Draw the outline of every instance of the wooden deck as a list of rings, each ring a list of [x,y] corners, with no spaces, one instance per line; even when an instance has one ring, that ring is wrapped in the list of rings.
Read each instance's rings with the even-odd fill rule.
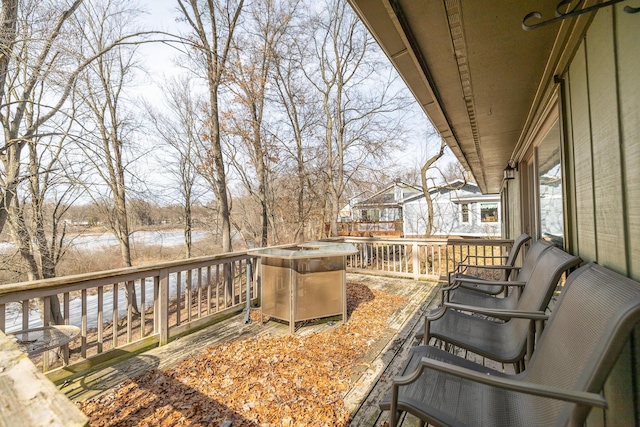
[[[413,336],[421,327],[424,314],[439,303],[438,283],[367,275],[347,274],[348,280],[365,284],[371,288],[406,296],[409,303],[396,311],[390,320],[387,329],[375,344],[354,375],[353,388],[345,394],[345,404],[352,414],[351,426],[380,426],[387,418],[387,413],[381,413],[376,404],[389,389],[388,380],[398,373],[408,351],[416,342]],[[79,401],[95,397],[117,386],[129,378],[134,378],[152,368],[167,369],[216,343],[247,338],[264,334],[279,336],[289,334],[289,325],[277,322],[244,324],[244,315],[238,315],[210,327],[180,338],[165,345],[140,354],[135,357],[84,376],[66,382],[59,387],[72,401]],[[339,326],[340,322],[318,324],[299,328],[295,333],[304,334]],[[404,422],[403,426],[419,425],[410,415]]]

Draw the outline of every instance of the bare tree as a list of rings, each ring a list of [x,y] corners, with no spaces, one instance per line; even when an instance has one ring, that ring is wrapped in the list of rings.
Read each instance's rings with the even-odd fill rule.
[[[0,146],[0,159],[2,166],[0,173],[0,232],[4,228],[12,199],[16,193],[16,188],[22,180],[21,165],[23,150],[44,125],[68,107],[68,99],[79,74],[99,56],[139,34],[127,34],[86,54],[86,48],[77,37],[79,28],[72,23],[83,0],[68,2],[42,2],[38,0],[3,0],[0,12],[0,119],[4,140]],[[28,121],[25,113],[36,99],[45,101],[39,105],[39,114]],[[41,96],[36,97],[33,92],[39,88]]]
[[[66,223],[61,219],[78,195],[77,189],[67,175],[61,159],[66,140],[64,132],[60,137],[45,138],[28,141],[28,179],[15,191],[24,190],[25,197],[13,196],[8,219],[14,242],[27,268],[27,276],[29,280],[46,279],[56,277],[56,269],[69,243],[65,241],[66,231]],[[54,295],[48,300],[52,323],[61,324],[63,319],[58,298]]]
[[[72,72],[63,82],[53,82],[56,67],[68,69],[69,56],[63,53],[69,53],[60,38],[64,36],[65,25],[82,1],[77,0],[65,10],[48,9],[39,6],[38,2],[11,0],[2,2],[0,14],[2,28],[0,32],[0,122],[3,129],[4,143],[0,149],[0,156],[3,168],[0,184],[2,193],[0,197],[0,232],[4,227],[17,187],[21,181],[21,159],[23,150],[41,126],[53,117],[63,106],[75,77]],[[53,106],[42,111],[40,116],[27,120],[26,115],[34,100],[34,91],[47,82],[58,89],[50,91],[47,95],[53,97],[48,103]]]
[[[122,266],[128,267],[132,265],[130,237],[130,226],[127,199],[130,190],[129,183],[132,178],[130,165],[134,158],[127,154],[127,149],[133,148],[133,144],[137,137],[134,132],[139,126],[127,98],[127,89],[133,78],[137,67],[136,58],[136,45],[117,46],[99,56],[83,71],[75,88],[77,97],[86,113],[79,124],[83,130],[83,141],[80,145],[87,160],[93,164],[92,177],[87,184],[95,201],[107,214],[107,226],[119,243]],[[134,8],[130,8],[125,0],[117,0],[99,4],[91,4],[84,10],[83,21],[77,24],[85,29],[80,34],[89,48],[96,52],[122,38],[127,30],[127,25],[139,11]],[[133,283],[127,283],[127,297],[135,312],[139,312]],[[127,17],[127,20],[109,19],[116,16]]]
[[[252,3],[247,12],[248,17],[244,23],[243,30],[232,42],[230,67],[227,79],[233,97],[230,110],[225,115],[226,130],[243,146],[245,156],[234,156],[236,169],[249,193],[259,203],[261,211],[261,232],[260,245],[264,247],[268,244],[268,234],[271,211],[269,204],[270,192],[269,184],[270,164],[278,161],[275,140],[265,129],[265,113],[267,107],[275,49],[288,29],[291,16],[295,11],[298,1],[270,1]],[[244,167],[248,163],[252,168],[252,174]]]
[[[323,181],[324,174],[318,172],[318,164],[311,145],[314,130],[318,127],[322,111],[314,96],[313,90],[302,71],[303,61],[301,52],[304,47],[300,46],[300,36],[307,27],[299,24],[288,31],[282,43],[278,44],[274,59],[275,82],[279,105],[283,112],[283,118],[280,126],[281,132],[277,139],[281,141],[280,148],[292,161],[292,169],[282,182],[289,185],[285,195],[293,194],[296,196],[285,201],[289,206],[296,205],[295,214],[287,224],[295,229],[291,240],[297,242],[305,239],[305,230],[313,209],[317,209],[318,204],[322,206],[325,195]],[[316,189],[321,190],[315,192],[315,197],[309,197]]]
[[[187,51],[193,62],[191,70],[206,83],[208,93],[207,130],[205,137],[209,142],[206,152],[206,159],[202,169],[212,186],[218,200],[223,251],[232,251],[230,213],[225,165],[220,136],[220,120],[219,93],[226,70],[230,47],[245,0],[220,2],[191,0],[177,0],[182,19],[188,24],[193,33],[184,38],[188,44]]]
[[[176,180],[182,211],[182,217],[186,256],[191,258],[193,222],[192,205],[198,198],[195,188],[199,176],[198,169],[198,160],[196,154],[197,147],[202,145],[203,124],[199,114],[199,102],[193,97],[194,90],[188,78],[176,78],[168,82],[164,87],[167,109],[167,114],[155,111],[151,106],[147,108],[154,126],[165,146],[170,149],[168,153],[163,150],[163,161],[164,166]],[[175,161],[168,161],[170,156]]]
[[[421,186],[427,205],[427,209],[425,221],[425,237],[430,237],[436,232],[434,202],[432,194],[435,190],[440,190],[444,189],[457,190],[463,187],[466,183],[466,176],[463,171],[462,166],[453,162],[449,163],[445,169],[440,169],[435,163],[444,156],[447,147],[445,139],[440,137],[440,144],[437,152],[431,156],[422,164],[420,173],[421,179]],[[461,181],[456,181],[456,179],[461,179]]]
[[[328,199],[327,211],[330,218],[330,235],[337,236],[337,219],[348,183],[364,167],[373,165],[375,161],[384,158],[387,152],[393,149],[399,133],[399,118],[391,113],[398,111],[401,91],[392,91],[393,83],[397,76],[378,59],[381,55],[373,49],[374,43],[360,21],[344,1],[328,0],[326,8],[328,15],[317,16],[310,25],[314,32],[310,43],[314,61],[317,65],[314,72],[310,65],[306,75],[318,92],[323,110],[323,138],[324,172],[326,176]]]
[[[0,146],[0,232],[9,221],[20,252],[28,267],[28,276],[35,279],[53,277],[58,263],[63,253],[64,224],[59,221],[72,199],[71,186],[61,187],[59,180],[64,171],[59,157],[61,145],[67,131],[60,129],[55,121],[57,117],[71,115],[69,98],[79,74],[98,57],[129,37],[124,37],[85,56],[85,47],[77,37],[77,28],[73,23],[83,1],[43,3],[35,0],[8,0],[2,2],[0,13],[0,120],[4,139]],[[62,322],[59,305],[55,298],[51,298],[51,310],[54,322]],[[28,161],[24,162],[25,150],[28,154]],[[18,194],[24,190],[24,197]]]

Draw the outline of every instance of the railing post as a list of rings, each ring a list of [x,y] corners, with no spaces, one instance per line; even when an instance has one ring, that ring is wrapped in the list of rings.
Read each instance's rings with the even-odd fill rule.
[[[419,247],[417,242],[412,243],[412,251],[413,271],[413,275],[415,280],[419,279],[420,275],[420,266],[419,251]]]
[[[157,310],[157,315],[156,319],[157,325],[157,330],[159,334],[159,345],[164,345],[168,343],[169,333],[168,308],[169,277],[168,269],[160,269],[159,276],[159,287],[156,298],[157,298],[155,303]]]

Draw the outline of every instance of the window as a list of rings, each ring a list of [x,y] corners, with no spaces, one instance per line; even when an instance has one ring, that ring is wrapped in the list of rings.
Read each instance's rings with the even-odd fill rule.
[[[564,240],[563,197],[560,146],[560,133],[557,120],[556,122],[542,141],[535,149],[537,169],[539,220],[540,237],[550,240],[559,246],[563,248]]]
[[[469,204],[465,203],[460,205],[461,207],[461,222],[464,223],[468,223],[469,221]]]
[[[564,204],[562,174],[561,145],[562,138],[560,128],[557,108],[554,108],[546,119],[522,163],[523,177],[522,195],[528,204],[523,212],[524,231],[536,237],[551,241],[559,247],[564,248],[565,239],[564,218]]]
[[[481,203],[480,208],[481,212],[481,222],[485,223],[490,222],[498,222],[498,203]]]

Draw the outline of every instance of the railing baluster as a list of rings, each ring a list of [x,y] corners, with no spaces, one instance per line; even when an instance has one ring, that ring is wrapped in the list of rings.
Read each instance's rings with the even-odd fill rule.
[[[117,349],[118,343],[118,293],[119,283],[116,282],[113,286],[113,299],[112,308],[113,306],[112,315],[112,347]]]
[[[215,280],[216,288],[216,311],[217,313],[220,309],[220,297],[219,293],[220,281],[220,264],[216,264],[216,276]]]
[[[187,308],[187,322],[191,322],[192,318],[192,269],[187,270],[186,285],[185,298],[186,300],[185,305]]]
[[[202,300],[202,269],[198,267],[197,272],[198,276],[197,283],[198,290],[197,295],[198,302],[197,303],[197,317],[200,318],[202,317],[202,310],[201,306]]]
[[[207,316],[211,314],[212,295],[211,286],[212,286],[211,279],[211,266],[209,265],[206,270],[207,280],[206,278],[207,290],[207,310],[206,308]]]
[[[160,309],[161,311],[160,302],[160,276],[154,276],[154,298],[153,303],[154,309],[153,330],[154,334],[160,334]],[[177,282],[179,287],[181,282]],[[178,305],[178,309],[180,308]]]
[[[146,321],[145,317],[146,311],[146,277],[141,279],[140,278],[141,300],[140,323],[140,338],[143,339],[146,335]]]
[[[158,325],[159,341],[160,345],[164,345],[168,343],[169,335],[168,307],[169,291],[169,273],[167,269],[162,269],[158,278],[158,293],[156,298],[158,310]]]
[[[43,312],[43,326],[49,326],[51,321],[51,297],[47,296],[43,298],[44,307]],[[44,351],[42,360],[43,364],[43,371],[45,372],[49,370],[49,351]]]
[[[63,310],[64,312],[63,317],[64,323],[65,325],[69,325],[69,320],[70,316],[69,315],[69,311],[70,297],[69,292],[65,292],[64,294],[63,292]]]
[[[129,295],[127,295],[127,322],[126,335],[127,343],[131,343],[133,339],[132,334],[133,312],[133,305],[131,299]],[[135,282],[131,281],[127,281],[127,287],[131,289],[133,294],[135,295]]]
[[[222,277],[223,275],[222,279],[224,290],[224,303],[223,307],[225,308],[228,306],[229,296],[229,285],[228,287],[229,280],[228,273],[231,269],[231,265],[229,264],[223,264],[222,267],[223,272]]]
[[[86,350],[87,352],[87,289],[82,289],[81,294],[81,357],[86,359],[87,355]]]
[[[176,325],[180,325],[181,323],[181,314],[182,308],[181,293],[182,284],[181,277],[181,271],[176,272],[176,283],[177,293],[176,302],[177,308]],[[187,305],[185,301],[185,308],[186,306]]]
[[[235,261],[231,263],[231,275],[232,289],[232,293],[231,306],[233,306],[236,304],[237,278],[237,262]]]
[[[22,304],[22,330],[30,329],[29,328],[29,300],[23,300],[21,304]]]
[[[64,322],[65,325],[69,325],[69,305],[70,299],[69,292],[64,292],[63,297]],[[62,346],[64,366],[68,365],[69,361],[69,345]]]

